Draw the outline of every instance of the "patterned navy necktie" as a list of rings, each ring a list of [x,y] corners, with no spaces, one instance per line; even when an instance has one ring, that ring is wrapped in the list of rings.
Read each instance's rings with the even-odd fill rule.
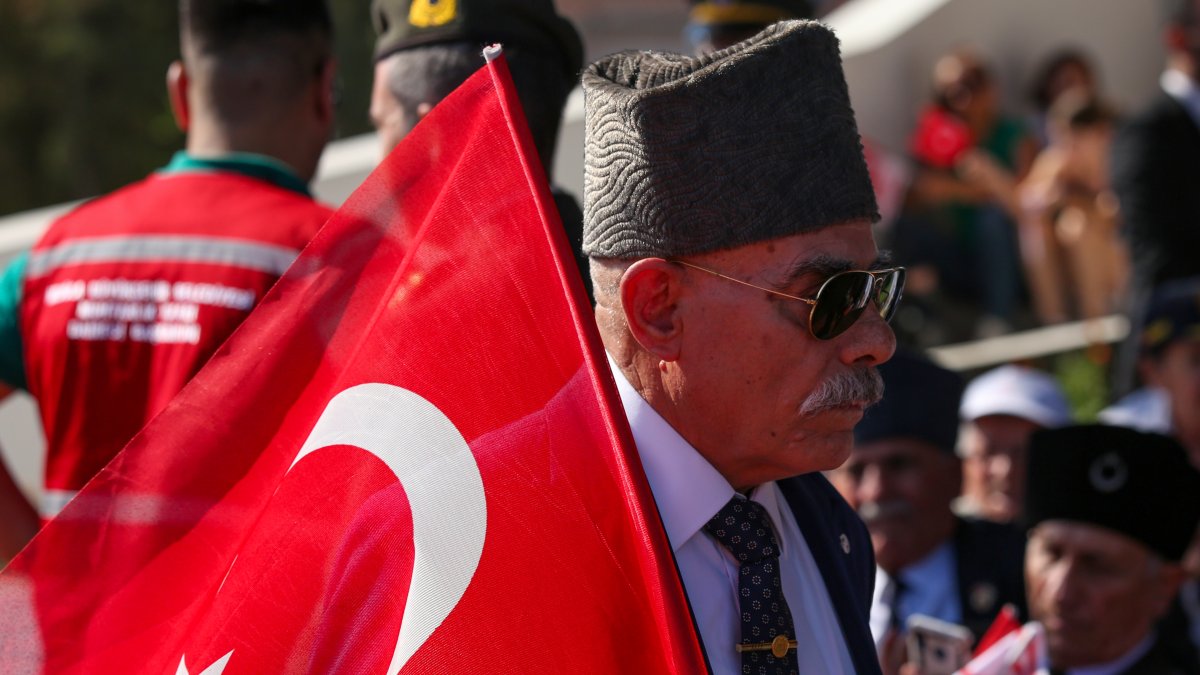
[[[739,564],[739,600],[742,623],[742,636],[738,648],[742,656],[742,674],[747,675],[798,675],[798,660],[795,647],[795,633],[791,615],[782,591],[779,569],[779,548],[765,509],[756,502],[736,496],[705,525],[705,530],[733,554]]]

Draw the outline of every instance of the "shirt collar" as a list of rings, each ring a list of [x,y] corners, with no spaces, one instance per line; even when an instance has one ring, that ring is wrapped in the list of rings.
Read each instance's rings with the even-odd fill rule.
[[[1160,84],[1163,90],[1182,105],[1193,119],[1197,126],[1200,126],[1200,88],[1195,81],[1180,71],[1170,68],[1161,73]]]
[[[783,504],[782,495],[776,483],[768,482],[758,486],[751,491],[750,498],[763,506],[774,528],[776,536],[776,542],[781,556],[787,556],[787,537],[783,536],[781,528],[786,521],[782,512]]]
[[[735,494],[735,490],[721,474],[661,417],[636,390],[609,355],[609,362],[636,445],[668,537],[675,552],[688,542]]]
[[[198,157],[180,150],[172,158],[168,165],[159,170],[159,174],[172,175],[184,173],[231,172],[266,181],[279,187],[308,196],[312,196],[305,182],[286,164],[269,156],[251,153],[231,153],[215,157]]]

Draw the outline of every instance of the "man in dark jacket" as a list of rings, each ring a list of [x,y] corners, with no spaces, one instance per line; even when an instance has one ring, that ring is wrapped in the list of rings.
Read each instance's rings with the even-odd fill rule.
[[[911,616],[923,615],[968,627],[978,640],[1005,604],[1023,607],[1024,591],[1021,574],[1023,538],[1015,527],[977,519],[956,517],[950,505],[960,492],[962,481],[961,461],[955,452],[959,426],[959,405],[963,390],[962,378],[920,356],[902,351],[880,369],[885,385],[884,399],[869,411],[854,431],[855,445],[846,464],[832,475],[835,484],[868,525],[879,569],[871,615],[872,632],[881,651],[901,634]]]
[[[1094,425],[1036,432],[1031,443],[1025,510],[1029,534],[1026,568],[1030,614],[1045,627],[1051,668],[1068,675],[1079,672],[1119,675],[1171,675],[1200,672],[1195,655],[1164,639],[1154,628],[1178,591],[1184,575],[1180,561],[1200,521],[1200,474],[1191,466],[1183,448],[1169,437],[1122,428]]]
[[[1169,62],[1161,77],[1162,92],[1151,104],[1121,129],[1114,142],[1112,173],[1126,228],[1132,247],[1135,281],[1141,287],[1148,288],[1169,280],[1200,274],[1200,258],[1192,254],[1200,245],[1200,194],[1195,188],[1200,182],[1200,0],[1168,0],[1167,26],[1164,33]]]
[[[1194,254],[1200,247],[1200,159],[1200,0],[1165,0],[1166,26],[1163,34],[1168,60],[1160,79],[1162,91],[1153,102],[1120,129],[1113,143],[1111,162],[1112,183],[1119,200],[1125,233],[1130,245],[1132,276],[1130,287],[1133,322],[1140,323],[1142,309],[1154,290],[1167,281],[1200,275],[1200,257]],[[1122,348],[1116,383],[1117,393],[1125,393],[1134,386],[1137,341],[1130,338]]]

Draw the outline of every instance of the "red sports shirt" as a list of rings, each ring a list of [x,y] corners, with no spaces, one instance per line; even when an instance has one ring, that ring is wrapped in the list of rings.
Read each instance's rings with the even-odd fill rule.
[[[27,385],[39,404],[47,445],[43,517],[51,517],[143,427],[183,387],[250,312],[332,213],[312,199],[297,178],[262,158],[241,156],[231,160],[200,160],[181,154],[165,170],[81,207],[54,223],[29,254],[20,311]]]

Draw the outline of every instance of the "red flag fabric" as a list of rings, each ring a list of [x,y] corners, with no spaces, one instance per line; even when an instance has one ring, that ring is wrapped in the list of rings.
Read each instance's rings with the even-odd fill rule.
[[[973,652],[973,656],[978,656],[1010,633],[1018,632],[1022,628],[1016,607],[1011,604],[1005,604],[997,615],[995,619],[980,639]]]
[[[986,649],[974,656],[970,662],[957,671],[954,675],[1048,675],[1049,671],[1044,629],[1039,622],[1030,622],[1013,631],[1004,634]]]
[[[705,664],[681,588],[576,272],[502,58],[489,63],[435,109],[335,215],[274,289],[199,375],[0,575],[0,672],[89,673],[704,672]]]

